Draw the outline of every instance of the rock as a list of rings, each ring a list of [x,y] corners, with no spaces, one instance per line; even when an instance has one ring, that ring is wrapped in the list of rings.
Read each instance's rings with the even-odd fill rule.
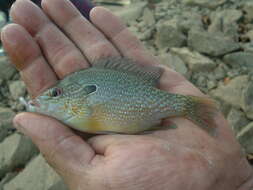
[[[246,33],[246,37],[248,37],[252,42],[253,40],[253,30],[251,30]]]
[[[171,20],[158,24],[157,27],[157,32],[155,38],[155,43],[159,49],[163,49],[175,47],[179,47],[183,46],[186,42],[186,38],[182,32],[178,29],[177,23],[175,23],[175,20]]]
[[[207,86],[208,90],[209,90],[213,89],[217,87],[217,82],[214,80],[208,80],[207,82]]]
[[[51,186],[48,190],[69,190],[69,189],[64,183],[62,180],[59,180],[58,182]]]
[[[188,46],[197,51],[201,53],[206,54],[210,56],[221,56],[223,55],[234,51],[240,49],[240,45],[232,41],[233,40],[226,39],[226,36],[225,36],[220,33],[212,33],[196,30],[192,30],[189,32],[188,41]]]
[[[213,12],[211,15],[211,24],[208,28],[208,31],[211,33],[223,32],[226,36],[231,36],[231,39],[237,40],[238,38],[238,28],[237,23],[242,17],[243,16],[242,11],[234,9],[225,9],[225,10]]]
[[[149,8],[145,8],[143,12],[143,17],[142,17],[144,22],[147,26],[151,26],[155,25],[155,21],[156,23],[155,19],[154,14]]]
[[[170,53],[165,53],[159,56],[160,60],[163,65],[165,65],[174,70],[177,72],[181,73],[182,75],[186,76],[187,72],[188,71],[186,66],[184,62],[183,62],[181,58],[180,58],[176,55],[174,55]]]
[[[228,64],[235,68],[238,68],[243,66],[248,68],[249,69],[253,69],[253,51],[252,53],[250,52],[234,52],[236,53],[232,53],[224,56],[223,61]]]
[[[18,79],[18,81],[14,81],[10,82],[9,87],[10,92],[12,97],[14,100],[18,100],[20,97],[24,97],[26,93],[26,89],[25,85],[23,81],[19,81]]]
[[[18,173],[19,172],[10,172],[12,173],[7,173],[4,178],[0,181],[0,190],[3,190],[3,186],[16,176]]]
[[[16,70],[9,62],[8,58],[5,56],[0,56],[0,79],[8,80],[9,79],[15,74]]]
[[[219,87],[209,92],[214,97],[222,101],[223,102],[233,106],[238,109],[242,108],[244,104],[243,101],[243,88],[244,90],[247,86],[248,82],[248,76],[246,75],[241,75],[243,76],[239,76],[233,79],[227,84],[225,84],[223,83],[218,86]]]
[[[227,117],[227,119],[231,127],[235,133],[236,134],[238,134],[243,128],[245,126],[250,122],[246,117],[244,113],[238,109],[232,108],[229,113]]]
[[[115,14],[119,17],[126,23],[128,23],[132,21],[136,20],[142,16],[143,12],[144,9],[147,4],[146,2],[141,2],[137,3],[131,4],[129,6],[125,6],[125,7],[114,12],[114,14]]]
[[[12,171],[17,167],[25,165],[25,163],[33,157],[38,152],[35,146],[28,137],[26,137],[22,135],[17,134],[13,134],[5,139],[0,145],[0,153],[1,151],[0,158],[1,162],[0,163],[0,178],[4,176],[6,172],[8,172]]]
[[[247,153],[253,153],[253,137],[252,139],[253,133],[253,122],[252,122],[247,125],[248,126],[243,127],[243,129],[236,135],[238,136],[236,136],[239,141],[244,148]]]
[[[195,12],[191,12],[187,11],[186,12],[182,12],[182,14],[176,16],[176,21],[180,31],[184,32],[182,33],[187,33],[192,29],[199,30],[203,30],[204,28],[202,20],[202,16],[199,14]]]
[[[249,2],[245,2],[243,6],[243,10],[245,11],[246,15],[245,15],[248,20],[248,21],[252,21],[253,19],[253,2],[251,1],[247,1]]]
[[[218,67],[215,68],[213,72],[213,75],[216,80],[221,80],[225,78],[226,76],[226,71],[224,67],[222,66],[224,65],[219,64]]]
[[[145,32],[140,33],[137,35],[138,39],[143,40],[141,41],[146,40],[147,40],[151,39],[153,32],[154,34],[154,29],[150,28],[144,31]]]
[[[3,107],[0,107],[0,142],[4,140],[4,138],[8,136],[10,134],[10,130],[13,129],[12,120],[14,118],[15,114],[11,109]]]
[[[253,81],[251,80],[246,87],[243,92],[243,109],[246,113],[247,117],[250,117],[248,118],[253,119],[253,100],[252,102],[253,98]]]
[[[242,49],[246,52],[248,52],[253,53],[253,41],[247,43],[243,43],[242,45]]]
[[[209,58],[202,55],[197,52],[193,51],[191,51],[187,48],[172,48],[171,51],[171,53],[180,57],[188,66],[191,71],[196,72],[203,71],[207,71],[212,69],[215,68],[216,64],[210,59]]]
[[[36,158],[31,161],[23,171],[12,180],[4,186],[4,190],[50,190],[60,190],[67,189],[66,186],[58,183],[61,179],[60,178],[52,168],[47,164],[42,156],[37,156]],[[57,187],[56,184],[60,184],[58,185],[59,189],[54,188]]]
[[[222,4],[226,3],[227,0],[182,0],[182,2],[188,5],[196,6],[205,7],[212,9],[214,9],[218,7],[219,6],[224,5]]]

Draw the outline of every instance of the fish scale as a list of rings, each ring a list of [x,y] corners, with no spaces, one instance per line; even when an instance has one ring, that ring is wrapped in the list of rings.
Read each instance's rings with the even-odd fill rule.
[[[73,128],[82,131],[90,133],[121,133],[132,134],[152,129],[159,125],[163,119],[174,117],[185,117],[192,121],[211,134],[213,135],[216,127],[214,117],[218,111],[215,102],[207,98],[203,98],[169,93],[161,90],[156,87],[162,73],[162,70],[158,67],[150,66],[142,67],[130,59],[115,57],[117,58],[108,58],[102,59],[93,64],[90,68],[73,73],[62,80],[54,87],[46,91],[40,96],[35,99],[36,104],[26,106],[28,111],[42,113],[54,117]]]

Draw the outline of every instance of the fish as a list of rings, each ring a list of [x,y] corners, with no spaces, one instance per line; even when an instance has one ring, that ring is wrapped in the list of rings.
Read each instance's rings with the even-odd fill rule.
[[[39,96],[25,103],[29,112],[34,112],[53,117],[72,128],[83,132],[97,134],[119,133],[122,134],[137,134],[146,131],[159,129],[160,123],[166,119],[176,117],[184,117],[192,121],[209,134],[213,136],[216,132],[215,116],[218,111],[216,102],[209,98],[185,95],[171,93],[158,88],[159,80],[163,72],[162,67],[156,66],[143,66],[128,58],[116,57],[109,57],[100,59],[92,64],[90,68],[85,69],[72,73],[47,90]]]

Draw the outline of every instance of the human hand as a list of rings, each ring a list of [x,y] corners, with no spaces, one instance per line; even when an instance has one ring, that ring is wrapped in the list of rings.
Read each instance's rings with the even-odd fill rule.
[[[231,131],[222,115],[217,116],[218,137],[213,138],[186,119],[180,118],[171,119],[178,127],[177,129],[158,131],[145,135],[111,135],[95,136],[86,141],[77,135],[73,131],[56,120],[42,115],[27,113],[23,113],[16,116],[14,122],[19,130],[30,137],[40,150],[50,165],[60,174],[71,189],[76,190],[104,190],[109,189],[114,190],[176,190],[180,189],[209,190],[247,190],[253,187],[253,173]],[[138,40],[130,33],[120,20],[107,10],[99,7],[93,9],[90,14],[91,23],[82,17],[74,7],[66,0],[43,0],[42,5],[44,13],[29,0],[18,0],[11,10],[11,15],[16,24],[10,24],[2,30],[2,38],[3,44],[12,61],[19,70],[31,96],[35,97],[67,75],[77,70],[89,67],[90,63],[100,58],[110,56],[123,56],[131,58],[144,65],[156,64],[157,60],[145,50]],[[202,96],[203,94],[179,74],[166,68],[160,82],[160,88],[173,93]]]

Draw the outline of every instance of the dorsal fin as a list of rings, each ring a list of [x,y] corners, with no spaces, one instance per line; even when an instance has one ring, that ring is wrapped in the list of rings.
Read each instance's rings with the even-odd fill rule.
[[[141,65],[137,63],[136,63],[132,60],[127,58],[117,57],[107,57],[109,58],[104,58],[97,61],[93,64],[92,63],[93,67],[100,68],[109,69],[113,70],[126,72],[130,74],[133,74],[141,78],[155,86],[158,82],[163,72],[162,68],[154,66],[148,65]]]

